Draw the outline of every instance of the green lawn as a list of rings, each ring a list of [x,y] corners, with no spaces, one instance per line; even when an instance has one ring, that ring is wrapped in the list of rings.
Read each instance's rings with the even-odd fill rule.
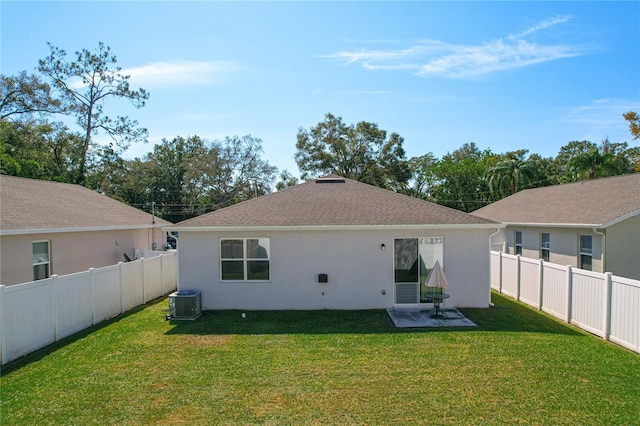
[[[462,310],[479,326],[475,329],[395,329],[385,311],[248,312],[244,320],[238,311],[210,312],[194,322],[166,323],[167,300],[162,300],[88,330],[3,367],[1,381],[1,425],[26,424],[123,424],[374,424],[640,424],[640,356],[564,324],[498,294],[493,294],[494,308]]]

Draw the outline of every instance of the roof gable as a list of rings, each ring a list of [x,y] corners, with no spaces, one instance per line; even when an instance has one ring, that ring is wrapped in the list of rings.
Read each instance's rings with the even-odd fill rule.
[[[606,227],[630,216],[640,213],[640,173],[524,190],[473,212],[475,216],[511,224],[583,225],[591,227]]]
[[[297,227],[360,226],[435,225],[496,225],[492,221],[470,215],[460,211],[335,175],[329,175],[212,212],[178,223],[177,227]]]
[[[87,229],[152,227],[152,215],[81,186],[77,185],[2,175],[0,179],[0,227],[1,231],[80,229]],[[169,225],[172,223],[155,217],[156,226]]]

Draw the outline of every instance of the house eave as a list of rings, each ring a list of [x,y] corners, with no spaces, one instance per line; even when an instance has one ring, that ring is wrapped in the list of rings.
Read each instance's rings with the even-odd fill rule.
[[[604,226],[601,224],[573,223],[533,223],[511,222],[504,222],[505,226],[518,227],[542,227],[573,228],[601,228]]]
[[[590,228],[605,229],[635,216],[640,215],[640,209],[636,210],[604,223],[538,223],[516,222],[504,222],[505,226],[517,227],[550,227],[573,228]]]
[[[419,229],[423,230],[438,229],[489,229],[504,228],[506,225],[499,223],[489,223],[487,224],[413,224],[391,225],[311,225],[289,226],[200,226],[196,227],[192,226],[183,227],[177,226],[172,226],[164,227],[165,231],[194,232],[245,232],[258,231],[262,232],[269,231],[351,231],[394,230],[409,229],[414,230]]]
[[[0,230],[0,236],[18,235],[41,234],[69,233],[76,232],[86,232],[109,231],[128,230],[151,229],[159,229],[165,227],[166,225],[155,224],[151,225],[131,225],[125,226],[103,227],[83,227],[61,228],[50,228],[30,229]]]
[[[612,220],[601,225],[600,228],[607,228],[614,225],[636,216],[640,215],[640,209],[638,209],[631,212],[616,218]]]

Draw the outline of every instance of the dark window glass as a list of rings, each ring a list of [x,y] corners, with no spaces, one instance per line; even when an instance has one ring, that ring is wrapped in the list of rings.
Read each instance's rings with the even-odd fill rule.
[[[580,237],[580,252],[586,254],[591,254],[592,252],[592,237],[583,235],[581,236]]]
[[[48,262],[49,260],[49,242],[34,242],[32,244],[33,264]]]
[[[266,281],[270,279],[269,244],[269,238],[260,238],[256,239],[220,239],[220,246],[221,268],[221,279],[232,281]]]
[[[221,257],[224,259],[242,259],[244,255],[243,250],[243,240],[221,240]]]
[[[418,260],[418,239],[414,238],[402,238],[394,240],[395,283],[412,282],[418,283],[418,275],[419,269]]]
[[[542,233],[541,236],[541,256],[543,260],[548,262],[550,258],[550,238],[549,233]]]
[[[49,241],[45,241],[41,242],[33,242],[32,245],[33,273],[33,281],[44,279],[50,277],[50,267],[49,265],[50,261],[49,252]]]
[[[549,233],[542,233],[541,236],[541,247],[544,248],[550,248],[550,238]]]
[[[241,259],[240,261],[222,261],[221,268],[222,266],[222,280],[244,280],[244,263]]]
[[[247,239],[247,259],[269,259],[268,250],[268,242],[263,239]]]
[[[522,255],[522,232],[520,231],[516,231],[515,234],[515,254],[518,255]]]
[[[45,279],[49,277],[49,265],[47,264],[40,264],[38,265],[34,265],[33,268],[33,273],[34,281]]]
[[[544,261],[549,262],[550,260],[550,251],[547,249],[542,249],[541,252],[541,257]]]
[[[270,280],[269,267],[269,261],[247,261],[247,280]]]
[[[587,235],[580,235],[580,263],[579,268],[587,270],[592,270],[592,237]]]

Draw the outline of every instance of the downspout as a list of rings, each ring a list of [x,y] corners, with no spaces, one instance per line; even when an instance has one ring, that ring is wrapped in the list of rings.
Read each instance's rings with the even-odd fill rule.
[[[176,235],[174,235],[170,233],[171,236],[176,239],[176,247],[175,246],[176,252],[176,290],[179,291],[180,289],[180,266],[179,255],[180,251],[176,249],[180,245],[178,244],[179,238],[179,233],[176,233]]]
[[[604,232],[598,231],[595,227],[591,229],[595,234],[600,235],[602,238],[602,273],[606,272],[606,235]]]
[[[501,228],[496,228],[494,232],[492,232],[489,236],[489,253],[491,253],[492,244],[492,240],[493,236],[497,235]],[[491,291],[489,294],[489,305],[490,307],[494,307],[494,305],[491,300]],[[490,260],[491,262],[491,258],[490,256]],[[491,276],[490,279],[491,281]]]
[[[151,242],[150,246],[148,241],[148,247],[149,247],[153,250],[157,249],[154,247],[155,243],[155,231],[154,233],[155,227],[155,201],[153,201],[152,204],[152,211],[151,216],[152,214],[152,219],[151,226],[152,224],[151,233]]]

